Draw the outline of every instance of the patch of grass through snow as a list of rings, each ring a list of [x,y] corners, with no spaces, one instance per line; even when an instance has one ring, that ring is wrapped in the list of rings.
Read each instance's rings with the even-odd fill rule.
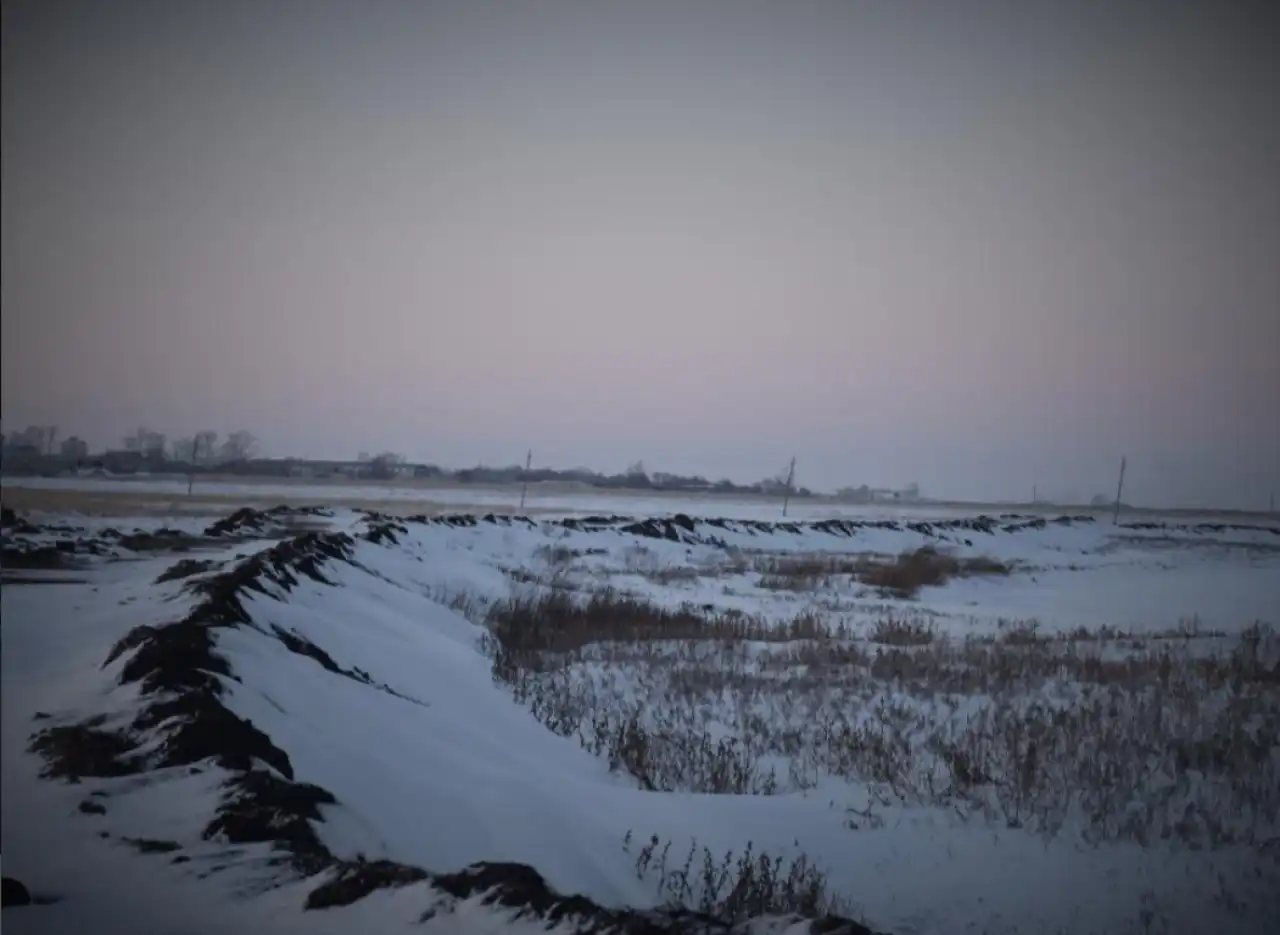
[[[1113,630],[1078,631],[1047,639],[1032,622],[1011,624],[995,637],[948,640],[920,620],[884,618],[861,640],[842,627],[831,631],[812,613],[774,627],[760,619],[687,607],[671,609],[607,590],[585,596],[553,591],[494,604],[488,618],[494,675],[552,731],[573,738],[648,789],[726,794],[769,794],[809,788],[832,776],[871,790],[873,808],[915,803],[946,808],[963,817],[1053,835],[1071,829],[1090,841],[1169,842],[1203,849],[1236,844],[1274,847],[1280,840],[1280,638],[1260,624],[1233,640],[1186,626],[1147,638]]]

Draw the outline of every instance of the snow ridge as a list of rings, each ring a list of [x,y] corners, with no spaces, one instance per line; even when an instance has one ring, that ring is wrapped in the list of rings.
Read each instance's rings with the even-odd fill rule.
[[[44,758],[44,778],[78,782],[81,778],[138,777],[183,769],[195,775],[213,764],[225,773],[217,803],[202,832],[203,839],[269,847],[275,872],[317,883],[306,896],[306,910],[348,906],[382,889],[420,885],[433,891],[426,919],[473,899],[577,933],[722,933],[779,930],[867,935],[871,930],[846,918],[761,920],[734,925],[686,910],[609,909],[585,897],[558,893],[532,866],[508,862],[478,862],[458,872],[442,873],[394,861],[336,854],[316,832],[341,804],[332,791],[298,778],[289,752],[249,719],[235,713],[227,703],[228,691],[251,689],[221,644],[232,631],[273,643],[320,666],[327,673],[425,708],[429,703],[381,682],[359,667],[341,665],[314,640],[280,624],[261,620],[261,600],[288,603],[294,592],[306,587],[336,588],[341,571],[367,572],[357,554],[369,546],[393,547],[406,526],[388,518],[372,517],[352,532],[305,532],[239,559],[214,573],[195,573],[180,586],[184,595],[195,600],[183,616],[166,624],[136,626],[112,648],[102,667],[117,669],[117,686],[135,689],[139,704],[131,716],[103,714],[45,728],[32,735],[30,750]],[[208,535],[237,533],[263,525],[247,512],[209,528]],[[673,521],[674,525],[621,530],[644,536],[688,525]],[[452,526],[469,520],[450,516],[433,521]],[[497,518],[469,521],[516,522]]]

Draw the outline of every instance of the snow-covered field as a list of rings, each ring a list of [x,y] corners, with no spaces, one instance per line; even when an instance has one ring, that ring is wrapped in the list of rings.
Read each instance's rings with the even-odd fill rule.
[[[451,485],[426,482],[348,482],[200,479],[193,488],[197,498],[230,502],[267,499],[280,502],[361,503],[375,502],[412,510],[419,505],[442,506],[482,510],[514,511],[519,506],[520,488],[477,485]],[[750,498],[673,493],[648,495],[633,491],[600,492],[534,484],[526,491],[526,506],[534,510],[583,515],[600,514],[666,515],[682,511],[705,515],[781,519],[781,500],[763,497]],[[95,477],[5,477],[3,485],[12,489],[136,495],[181,501],[189,497],[186,477],[99,478]],[[815,518],[876,514],[890,517],[902,511],[878,507],[851,507],[819,501],[796,501],[787,510],[791,517]]]
[[[1109,524],[1073,518],[918,516],[779,523],[645,513],[628,497],[629,518],[440,517],[414,522],[350,510],[246,512],[214,529],[196,518],[127,521],[34,515],[5,526],[3,613],[3,872],[54,903],[5,910],[6,931],[536,931],[562,911],[565,932],[640,922],[622,909],[663,909],[644,931],[782,930],[810,931],[808,919],[829,911],[883,933],[1020,932],[1265,932],[1280,915],[1280,694],[1280,526]]]
[[[243,503],[316,503],[365,507],[376,503],[379,509],[402,513],[441,508],[480,511],[516,512],[521,498],[519,486],[462,485],[411,480],[393,482],[293,480],[199,478],[189,493],[186,477],[138,475],[113,477],[88,475],[72,477],[3,477],[3,486],[8,493],[103,496],[168,505],[174,513],[225,512]],[[782,519],[782,499],[774,497],[629,490],[607,491],[561,484],[533,484],[526,490],[526,507],[529,512],[551,514],[668,516],[679,512],[703,517],[747,518],[776,521]],[[954,518],[974,515],[978,507],[948,504],[848,504],[821,497],[791,499],[787,512],[789,519],[851,518],[880,520]],[[1223,515],[1210,512],[1164,516],[1147,509],[1140,514],[1144,519],[1162,519],[1171,522],[1224,521]],[[1056,507],[1039,506],[1033,512],[1054,516]],[[1109,517],[1109,510],[1089,510],[1099,518]]]

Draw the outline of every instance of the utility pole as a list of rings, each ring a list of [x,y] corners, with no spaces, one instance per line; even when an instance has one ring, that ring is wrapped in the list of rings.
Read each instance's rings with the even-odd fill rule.
[[[1035,505],[1038,501],[1038,491],[1037,486],[1033,484],[1032,500],[1032,504]]]
[[[528,482],[528,477],[531,466],[532,452],[529,448],[526,459],[520,499],[520,504],[519,509],[522,514],[525,508],[525,504]]]
[[[794,455],[790,462],[786,482],[784,493],[784,500],[782,514],[785,519],[787,515],[789,500],[794,480],[795,468],[795,464],[796,460]]]
[[[188,472],[188,497],[192,496],[196,464],[198,465],[200,458],[200,434],[197,432],[192,441],[191,462]]]
[[[1120,465],[1119,478],[1113,516],[1113,525],[1118,524],[1118,518],[1120,510],[1125,471],[1127,458],[1123,456]]]

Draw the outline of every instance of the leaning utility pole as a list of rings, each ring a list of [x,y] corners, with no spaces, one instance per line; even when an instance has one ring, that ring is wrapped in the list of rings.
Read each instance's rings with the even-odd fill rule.
[[[521,492],[519,509],[522,514],[525,507],[526,494],[528,483],[528,477],[531,465],[532,452],[530,448],[527,454]]]
[[[787,515],[789,500],[794,480],[795,468],[795,464],[796,460],[794,455],[790,462],[786,482],[784,493],[784,500],[782,514],[785,519]]]
[[[1118,518],[1120,510],[1122,493],[1127,459],[1122,456],[1120,467],[1118,485],[1113,514],[1113,525],[1118,524]]]

